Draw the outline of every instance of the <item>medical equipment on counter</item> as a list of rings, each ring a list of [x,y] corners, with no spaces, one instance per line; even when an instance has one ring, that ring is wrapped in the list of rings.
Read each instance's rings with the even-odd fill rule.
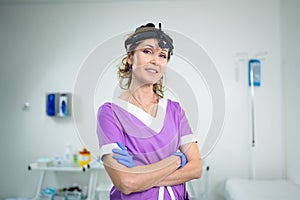
[[[41,158],[37,160],[37,165],[41,167],[49,167],[53,166],[53,160],[49,158]]]
[[[81,167],[85,166],[89,164],[91,160],[91,154],[85,147],[83,150],[79,152],[78,160],[79,164],[80,168]]]
[[[77,166],[67,166],[69,167],[61,166],[57,167],[53,166],[49,167],[42,167],[37,164],[38,163],[33,163],[28,166],[28,170],[31,171],[40,171],[41,173],[39,182],[37,188],[36,194],[34,199],[39,199],[40,193],[42,189],[46,174],[46,172],[61,172],[78,173],[91,172],[86,174],[89,175],[89,181],[87,199],[89,200],[93,200],[95,196],[96,186],[97,182],[99,181],[98,178],[98,173],[96,172],[103,171],[104,169],[104,165],[95,160],[94,160],[90,162],[88,166],[81,167]]]
[[[73,163],[73,156],[71,152],[71,148],[70,144],[67,144],[66,147],[64,155],[64,165],[67,166],[71,166]]]

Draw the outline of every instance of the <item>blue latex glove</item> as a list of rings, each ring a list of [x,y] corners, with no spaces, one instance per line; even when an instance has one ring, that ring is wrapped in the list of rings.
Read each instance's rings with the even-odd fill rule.
[[[135,166],[135,164],[133,160],[133,156],[129,154],[128,150],[127,149],[121,142],[117,142],[117,144],[120,148],[121,149],[115,148],[113,148],[112,151],[114,153],[113,158],[117,160],[118,162],[119,163],[129,168],[131,168]]]
[[[186,156],[181,152],[176,152],[172,155],[179,156],[180,156],[181,160],[181,164],[179,168],[180,168],[184,167],[187,162]]]

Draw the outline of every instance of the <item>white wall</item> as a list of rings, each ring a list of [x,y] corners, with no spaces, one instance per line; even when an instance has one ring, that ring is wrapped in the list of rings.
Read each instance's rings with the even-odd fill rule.
[[[284,156],[282,112],[282,86],[280,50],[280,0],[248,1],[233,0],[223,1],[166,1],[92,1],[88,3],[56,2],[52,3],[33,1],[26,3],[0,3],[0,65],[1,69],[0,80],[1,103],[0,107],[1,139],[1,165],[0,198],[20,196],[33,196],[38,178],[37,174],[26,170],[28,163],[40,157],[62,154],[66,143],[70,141],[77,146],[81,146],[74,130],[74,124],[72,119],[57,120],[45,116],[45,93],[52,91],[72,92],[80,65],[92,49],[100,43],[121,32],[133,30],[137,26],[150,21],[157,23],[162,21],[164,27],[182,33],[204,47],[215,63],[223,81],[226,95],[226,119],[223,134],[217,146],[207,160],[211,166],[210,177],[210,199],[222,199],[223,181],[229,177],[249,177],[250,137],[250,112],[249,89],[247,85],[247,60],[241,62],[238,53],[247,53],[250,59],[258,52],[268,52],[262,64],[262,86],[256,90],[257,178],[282,178]],[[22,105],[28,101],[31,105],[31,109],[27,111],[22,110]],[[54,176],[52,182],[59,184],[59,176]]]
[[[300,2],[295,0],[291,0],[287,1],[281,1],[282,25],[282,53],[284,73],[284,86],[285,106],[286,137],[287,161],[287,177],[295,182],[300,186],[300,163],[299,156],[300,148],[299,143],[300,139],[299,128],[299,123],[300,107],[299,109],[300,95],[299,89],[300,81],[299,77],[300,71],[300,60],[299,56],[300,46],[300,29],[299,25],[300,15],[299,11],[300,7]]]

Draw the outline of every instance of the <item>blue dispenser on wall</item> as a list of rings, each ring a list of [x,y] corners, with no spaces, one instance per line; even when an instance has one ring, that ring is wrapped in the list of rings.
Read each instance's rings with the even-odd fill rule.
[[[55,116],[62,117],[66,117],[70,115],[70,106],[71,94],[69,93],[50,93],[46,95],[46,101],[47,99],[46,106],[46,112],[48,116]]]
[[[46,111],[48,116],[55,116],[56,114],[56,99],[55,97],[56,95],[52,93],[51,94],[47,94],[47,105],[46,109],[47,107]]]

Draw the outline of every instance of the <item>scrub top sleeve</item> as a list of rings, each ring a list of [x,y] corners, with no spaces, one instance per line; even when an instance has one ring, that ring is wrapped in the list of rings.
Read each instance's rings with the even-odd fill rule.
[[[115,114],[113,110],[118,108],[113,107],[111,103],[105,103],[98,109],[97,118],[97,133],[100,150],[100,158],[102,159],[103,155],[112,153],[112,149],[114,148],[118,148],[117,142],[122,142],[124,145],[124,137],[122,129],[122,127]]]
[[[191,142],[195,141],[195,138],[190,126],[187,118],[183,109],[180,106],[180,112],[179,112],[181,116],[180,117],[180,129],[179,131],[181,139],[180,140],[180,146]]]

